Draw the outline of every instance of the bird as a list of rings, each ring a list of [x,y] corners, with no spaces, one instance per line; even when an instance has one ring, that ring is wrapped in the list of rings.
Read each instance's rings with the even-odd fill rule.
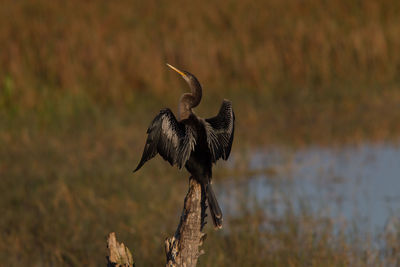
[[[192,109],[196,107],[200,104],[202,96],[202,86],[195,76],[187,71],[181,70],[167,63],[168,67],[180,74],[189,86],[192,92],[185,92],[179,99],[177,119],[169,108],[163,108],[153,120],[147,130],[147,138],[142,156],[140,161],[134,172],[138,171],[146,162],[154,157],[158,154],[165,160],[169,162],[172,166],[176,166],[180,169],[184,166],[189,173],[202,185],[208,204],[214,226],[217,229],[222,228],[222,212],[212,187],[212,165],[216,163],[219,159],[227,160],[229,158],[234,137],[235,117],[231,101],[224,99],[217,115],[213,117],[204,119],[196,115]]]

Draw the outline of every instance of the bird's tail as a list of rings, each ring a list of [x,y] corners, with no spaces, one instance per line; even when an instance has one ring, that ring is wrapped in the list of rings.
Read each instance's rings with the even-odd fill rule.
[[[207,183],[206,188],[206,192],[209,208],[214,225],[217,228],[222,228],[222,223],[223,219],[222,217],[222,213],[217,200],[215,196],[214,192],[210,183]]]

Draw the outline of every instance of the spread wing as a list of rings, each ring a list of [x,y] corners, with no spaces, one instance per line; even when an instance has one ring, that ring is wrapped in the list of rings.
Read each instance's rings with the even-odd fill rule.
[[[230,154],[231,149],[234,136],[234,126],[235,116],[233,111],[232,104],[229,100],[224,100],[222,104],[219,112],[217,116],[211,118],[205,119],[205,129],[206,127],[208,145],[212,155],[212,162],[214,163],[222,157],[222,159],[227,160]]]
[[[134,172],[140,169],[144,163],[154,157],[158,153],[167,161],[172,165],[176,165],[180,168],[184,166],[194,148],[196,141],[194,133],[191,127],[177,121],[174,115],[170,109],[166,108],[161,110],[159,114],[153,120],[147,131],[148,135],[141,160]]]

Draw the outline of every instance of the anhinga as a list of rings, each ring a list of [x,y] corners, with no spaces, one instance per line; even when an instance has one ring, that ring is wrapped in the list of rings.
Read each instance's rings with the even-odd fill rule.
[[[235,117],[230,100],[223,100],[220,110],[217,116],[206,119],[201,118],[194,114],[192,108],[198,106],[201,100],[202,94],[202,88],[196,77],[192,74],[186,71],[182,71],[168,64],[166,65],[180,74],[188,84],[192,93],[184,93],[180,99],[178,109],[178,118],[177,120],[171,110],[167,108],[161,110],[159,114],[154,118],[147,131],[148,135],[143,154],[140,162],[135,170],[140,169],[145,162],[152,158],[158,153],[172,165],[177,165],[180,169],[183,165],[196,180],[201,183],[206,194],[211,214],[215,227],[222,228],[222,213],[217,201],[211,185],[212,171],[212,164],[221,158],[227,160],[230,154],[232,144],[234,135],[234,123]]]

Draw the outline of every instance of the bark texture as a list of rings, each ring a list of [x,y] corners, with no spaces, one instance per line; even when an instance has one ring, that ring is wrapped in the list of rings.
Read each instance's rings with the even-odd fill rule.
[[[206,208],[205,199],[205,193],[200,183],[199,183],[192,177],[189,178],[189,190],[185,198],[183,209],[179,224],[174,236],[166,239],[165,244],[165,248],[167,260],[166,266],[169,267],[182,266],[189,267],[196,266],[199,256],[205,252],[199,249],[206,236],[202,231],[205,223],[205,212]]]
[[[107,241],[107,247],[109,251],[109,255],[107,258],[108,263],[107,264],[108,267],[114,266],[117,267],[131,267],[135,266],[134,262],[133,261],[132,255],[127,247],[122,243],[120,243],[116,240],[116,236],[114,232],[113,232],[109,234]]]

